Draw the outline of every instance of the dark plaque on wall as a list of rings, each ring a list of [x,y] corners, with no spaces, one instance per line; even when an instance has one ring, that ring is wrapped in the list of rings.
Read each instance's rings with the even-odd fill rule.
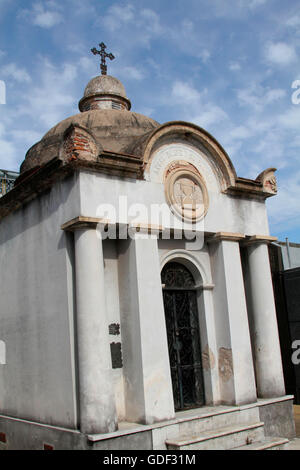
[[[114,323],[116,324],[110,324],[109,327],[109,333],[110,335],[114,335],[115,336],[120,335],[120,324]]]
[[[121,343],[111,343],[110,346],[111,350],[112,364],[112,368],[115,369],[123,368]]]

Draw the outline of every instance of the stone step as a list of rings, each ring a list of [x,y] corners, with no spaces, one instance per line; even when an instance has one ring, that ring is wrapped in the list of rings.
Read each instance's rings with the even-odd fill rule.
[[[178,435],[166,435],[164,440],[168,439],[179,438],[180,436],[201,435],[203,432],[210,431],[230,426],[241,426],[255,423],[260,421],[258,407],[252,407],[246,408],[240,407],[204,407],[199,409],[199,413],[196,419],[195,412],[190,414],[195,416],[190,420],[189,411],[177,413],[178,423]]]
[[[285,438],[269,437],[271,438],[266,438],[265,440],[246,445],[232,449],[233,450],[255,450],[253,451],[260,450],[284,450],[289,442],[289,440]]]
[[[183,436],[177,439],[166,439],[166,445],[168,450],[221,450],[232,449],[263,440],[264,438],[264,423],[258,421],[258,423],[242,425],[229,426],[211,431],[206,431],[196,435]]]

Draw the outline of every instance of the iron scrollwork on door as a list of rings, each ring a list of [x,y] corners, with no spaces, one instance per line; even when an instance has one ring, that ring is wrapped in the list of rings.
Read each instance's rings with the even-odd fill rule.
[[[200,406],[204,404],[204,394],[200,339],[198,315],[197,298],[194,278],[188,269],[179,263],[172,262],[166,265],[162,272],[162,282],[164,286],[164,303],[166,322],[173,391],[176,410],[180,410]]]

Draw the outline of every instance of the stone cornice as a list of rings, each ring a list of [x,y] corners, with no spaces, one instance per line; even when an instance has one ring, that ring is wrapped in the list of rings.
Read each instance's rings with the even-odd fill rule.
[[[109,225],[109,220],[105,219],[89,217],[81,216],[79,216],[65,223],[61,226],[61,229],[65,231],[72,231],[85,228],[89,228],[96,229],[99,224],[105,226]]]
[[[248,236],[241,233],[222,232],[218,232],[214,234],[206,234],[206,242],[211,243],[222,241],[236,241],[240,242],[244,246],[257,243],[269,243],[276,242],[278,238],[268,235],[257,235],[259,234]]]
[[[260,244],[265,243],[269,244],[270,243],[275,242],[279,239],[276,237],[275,237],[267,235],[253,235],[248,237],[247,237],[243,244],[245,245]]]
[[[221,241],[235,241],[233,242],[241,241],[245,239],[245,235],[240,233],[224,232],[217,232],[217,233],[209,237],[207,240],[208,243],[220,242]]]
[[[14,188],[0,198],[0,220],[48,190],[57,182],[71,175],[78,170],[90,170],[102,174],[106,174],[123,178],[142,179],[142,170],[143,162],[136,157],[128,155],[117,154],[108,152],[104,152],[98,156],[96,161],[83,160],[79,159],[66,162],[57,157],[54,158],[42,166],[33,169],[21,175],[16,181]]]
[[[108,226],[117,226],[115,227],[126,226],[127,230],[131,230],[140,233],[146,233],[157,234],[161,233],[164,229],[162,226],[150,224],[142,223],[132,223],[124,224],[114,223],[107,219],[91,217],[83,216],[78,216],[68,221],[61,225],[61,230],[66,231],[73,231],[78,229],[87,228],[91,228],[96,229],[99,224],[103,226],[106,230]]]

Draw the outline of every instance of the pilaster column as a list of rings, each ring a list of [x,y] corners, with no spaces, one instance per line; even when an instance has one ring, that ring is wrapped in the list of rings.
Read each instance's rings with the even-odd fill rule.
[[[75,248],[76,304],[77,318],[76,316],[77,336],[79,383],[80,431],[89,434],[113,432],[117,427],[115,400],[112,384],[112,370],[106,313],[104,274],[104,265],[101,235],[96,229],[96,223],[77,219],[68,224],[65,229],[74,231]]]
[[[201,346],[208,345],[202,350],[203,372],[205,389],[206,405],[220,405],[220,390],[218,366],[218,352],[216,334],[215,314],[214,310],[213,299],[214,284],[205,284],[201,286],[202,290],[202,304],[199,310],[200,318],[200,324]]]
[[[126,412],[127,420],[147,424],[174,418],[174,406],[164,310],[160,271],[157,235],[142,231],[131,235],[131,239],[119,241],[119,275],[121,306],[121,318],[122,330]]]
[[[252,341],[254,352],[256,379],[258,396],[262,398],[285,396],[285,390],[277,321],[270,265],[268,249],[268,242],[276,240],[271,237],[265,237],[255,236],[250,238],[249,244],[247,249],[248,253],[248,266],[250,307],[252,319],[251,325],[252,335]]]
[[[240,405],[254,402],[257,400],[248,319],[243,278],[239,245],[239,241],[245,238],[242,234],[222,233],[217,234],[209,241],[212,266],[213,281],[215,285],[213,294],[214,300],[216,324],[216,333],[218,349],[218,357],[221,403]]]

